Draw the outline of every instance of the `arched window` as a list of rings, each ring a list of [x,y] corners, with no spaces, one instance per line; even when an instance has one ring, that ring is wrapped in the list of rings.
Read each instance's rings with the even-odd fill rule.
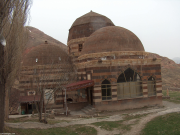
[[[110,80],[109,82],[106,78],[102,83],[101,86],[102,96],[102,100],[110,100],[112,98],[111,95],[111,87]]]
[[[156,91],[155,80],[153,77],[150,77],[148,80],[148,94],[149,96],[156,95]]]
[[[122,74],[121,73],[117,80],[117,95],[118,99],[127,98],[142,96],[143,95],[142,90],[142,85],[140,76],[134,71],[130,68],[126,69]]]

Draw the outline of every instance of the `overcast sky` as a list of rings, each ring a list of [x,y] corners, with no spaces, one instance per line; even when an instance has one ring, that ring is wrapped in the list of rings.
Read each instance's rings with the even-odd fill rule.
[[[159,54],[159,55],[169,57],[169,58],[180,57],[180,0],[118,0],[34,0],[31,9],[31,20],[29,25],[35,27],[52,37],[60,41],[65,44],[67,44],[67,41],[69,29],[75,20],[77,18],[87,13],[91,10],[97,13],[104,15],[112,20],[112,21],[116,26],[120,26],[128,29],[138,36],[144,46],[146,52],[151,52]]]

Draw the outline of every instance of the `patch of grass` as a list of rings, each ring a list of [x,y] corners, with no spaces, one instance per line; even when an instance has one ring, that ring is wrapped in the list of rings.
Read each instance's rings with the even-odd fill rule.
[[[92,127],[78,127],[80,128],[76,128],[75,131],[78,135],[96,135],[97,133],[97,131]]]
[[[158,117],[149,122],[142,131],[141,135],[179,135],[180,133],[180,113],[170,113],[172,114],[168,114],[161,116]]]
[[[15,133],[17,135],[97,135],[97,131],[92,127],[89,127],[77,125],[76,126],[60,127],[56,128],[42,129],[18,129],[5,127],[4,131],[6,132],[4,133]]]
[[[99,117],[96,119],[105,119],[110,117],[107,116],[103,116],[105,117]]]
[[[11,118],[6,121],[6,122],[13,123],[26,122],[39,122],[38,118],[34,118],[26,116],[27,117],[15,118]],[[47,119],[48,124],[52,125],[57,123],[68,122],[70,121],[64,120],[59,120],[51,119]]]
[[[140,115],[142,114],[132,115],[124,114],[124,119],[120,121],[105,121],[93,123],[93,125],[100,127],[106,130],[111,131],[116,128],[121,128],[122,130],[129,131],[131,129],[131,125],[137,124],[139,121],[138,117],[139,118],[149,115],[148,114],[144,114]],[[123,124],[123,122],[128,121],[133,119],[138,119],[132,124]]]
[[[119,121],[105,121],[94,123],[92,124],[94,125],[102,128],[106,130],[111,131],[115,128],[120,128],[124,130],[130,130],[131,129],[131,125],[124,125],[122,124],[123,120]]]
[[[70,122],[66,120],[51,120],[49,119],[47,120],[48,124],[53,125],[53,124],[65,122]]]
[[[28,116],[24,116],[26,117],[16,118],[11,118],[6,121],[7,122],[12,123],[25,122],[38,122],[38,118],[32,118]]]
[[[141,114],[133,115],[127,115],[129,114],[125,115],[126,116],[122,119],[126,120],[137,119],[148,115],[149,113],[145,114]]]
[[[169,91],[169,93],[170,99],[163,99],[163,100],[176,103],[179,104],[180,102],[180,92],[178,91]],[[166,92],[168,91],[164,90],[162,92],[164,96],[166,96]]]

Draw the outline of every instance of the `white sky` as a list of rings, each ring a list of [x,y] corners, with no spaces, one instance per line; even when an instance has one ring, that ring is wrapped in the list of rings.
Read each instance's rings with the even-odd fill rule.
[[[104,15],[112,20],[112,21],[116,26],[120,26],[126,28],[130,30],[137,35],[143,44],[145,49],[145,51],[160,54],[158,55],[169,57],[169,58],[180,57],[180,0],[33,0],[33,4],[31,8],[31,20],[29,25],[37,28],[50,36],[60,41],[65,44],[67,44],[67,41],[69,29],[75,20],[77,18],[87,13],[91,10],[97,13]]]

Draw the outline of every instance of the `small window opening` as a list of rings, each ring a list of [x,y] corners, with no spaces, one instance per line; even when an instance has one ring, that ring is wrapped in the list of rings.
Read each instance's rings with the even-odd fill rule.
[[[83,51],[82,50],[82,44],[79,44],[79,52]]]
[[[59,57],[59,61],[61,61],[61,57]]]
[[[116,59],[116,56],[114,54],[114,59]]]
[[[51,101],[52,97],[51,93],[47,93],[45,94],[46,100],[49,100],[50,99]]]
[[[67,101],[69,103],[74,101],[70,98],[68,98]]]
[[[105,57],[102,57],[101,60],[106,60],[107,59],[106,55]]]
[[[36,62],[38,62],[38,58],[36,58]]]

